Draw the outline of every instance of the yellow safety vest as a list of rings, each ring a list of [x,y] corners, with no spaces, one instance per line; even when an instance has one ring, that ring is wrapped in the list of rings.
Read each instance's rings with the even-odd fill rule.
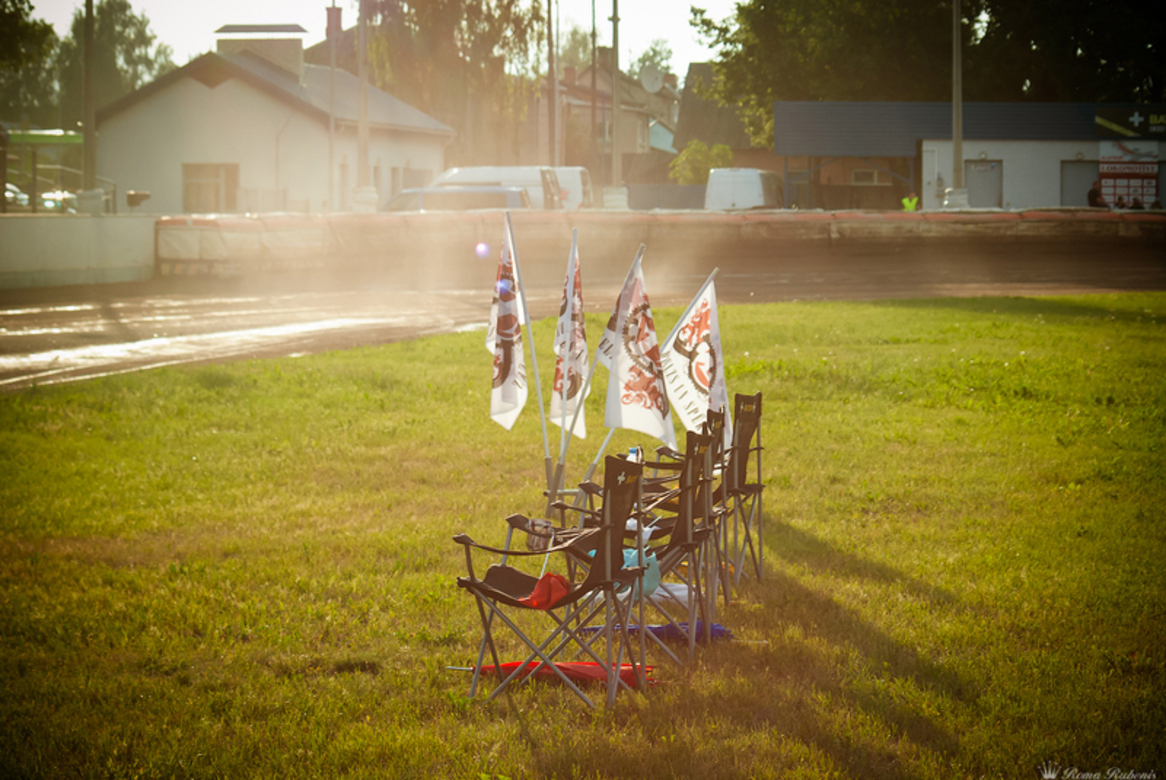
[[[912,198],[906,197],[902,198],[903,210],[911,212],[916,211],[917,209],[919,199],[918,197]]]

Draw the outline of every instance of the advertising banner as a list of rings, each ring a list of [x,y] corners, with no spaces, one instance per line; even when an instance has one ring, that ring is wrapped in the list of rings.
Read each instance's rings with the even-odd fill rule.
[[[1111,206],[1131,206],[1136,198],[1141,205],[1148,206],[1159,198],[1158,187],[1159,157],[1157,141],[1126,140],[1122,141],[1100,141],[1099,168],[1102,195]]]

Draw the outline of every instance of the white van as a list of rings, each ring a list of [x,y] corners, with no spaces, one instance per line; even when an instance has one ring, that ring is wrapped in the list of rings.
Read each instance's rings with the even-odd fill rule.
[[[533,209],[561,209],[560,184],[553,168],[545,166],[476,166],[452,168],[445,171],[439,175],[430,183],[430,187],[453,185],[474,185],[515,186],[524,188],[528,193]]]
[[[710,171],[705,193],[705,210],[731,210],[781,208],[783,204],[779,184],[780,180],[776,173],[767,170],[751,168],[715,168]]]
[[[569,166],[567,167],[555,167],[555,171],[562,190],[563,208],[570,210],[593,207],[592,185],[588,169],[581,166]]]

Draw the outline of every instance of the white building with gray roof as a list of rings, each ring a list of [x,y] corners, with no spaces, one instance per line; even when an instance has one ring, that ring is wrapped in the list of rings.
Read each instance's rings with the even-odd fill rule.
[[[351,194],[357,183],[358,80],[347,71],[303,63],[301,40],[292,36],[244,40],[220,38],[217,48],[98,111],[98,175],[116,182],[119,192],[148,190],[151,197],[135,210],[140,213],[218,213],[319,212],[351,210]],[[454,130],[394,97],[369,86],[369,177],[383,203],[402,188],[423,185],[445,168],[444,151],[454,136]],[[330,107],[335,127],[331,189],[329,182]]]

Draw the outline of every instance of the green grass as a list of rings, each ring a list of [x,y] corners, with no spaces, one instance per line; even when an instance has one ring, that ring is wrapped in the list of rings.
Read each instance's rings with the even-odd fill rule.
[[[479,634],[473,601],[453,583],[464,564],[453,533],[499,544],[505,514],[542,509],[543,451],[535,399],[509,434],[487,419],[489,362],[478,332],[302,358],[159,370],[0,397],[0,777],[836,777],[869,778],[1035,777],[1046,760],[1084,772],[1166,772],[1166,457],[1166,294],[1036,299],[968,299],[721,307],[730,392],[764,392],[766,574],[719,617],[742,640],[703,649],[694,670],[659,662],[657,687],[646,696],[621,696],[614,711],[592,714],[561,687],[536,684],[492,705],[466,699],[468,677],[444,668],[472,664]],[[589,403],[591,439],[572,447],[569,475],[578,479],[602,437],[602,378]],[[553,322],[534,327],[540,353],[548,355]],[[612,449],[653,441],[620,431]],[[663,332],[680,312],[656,312]]]

